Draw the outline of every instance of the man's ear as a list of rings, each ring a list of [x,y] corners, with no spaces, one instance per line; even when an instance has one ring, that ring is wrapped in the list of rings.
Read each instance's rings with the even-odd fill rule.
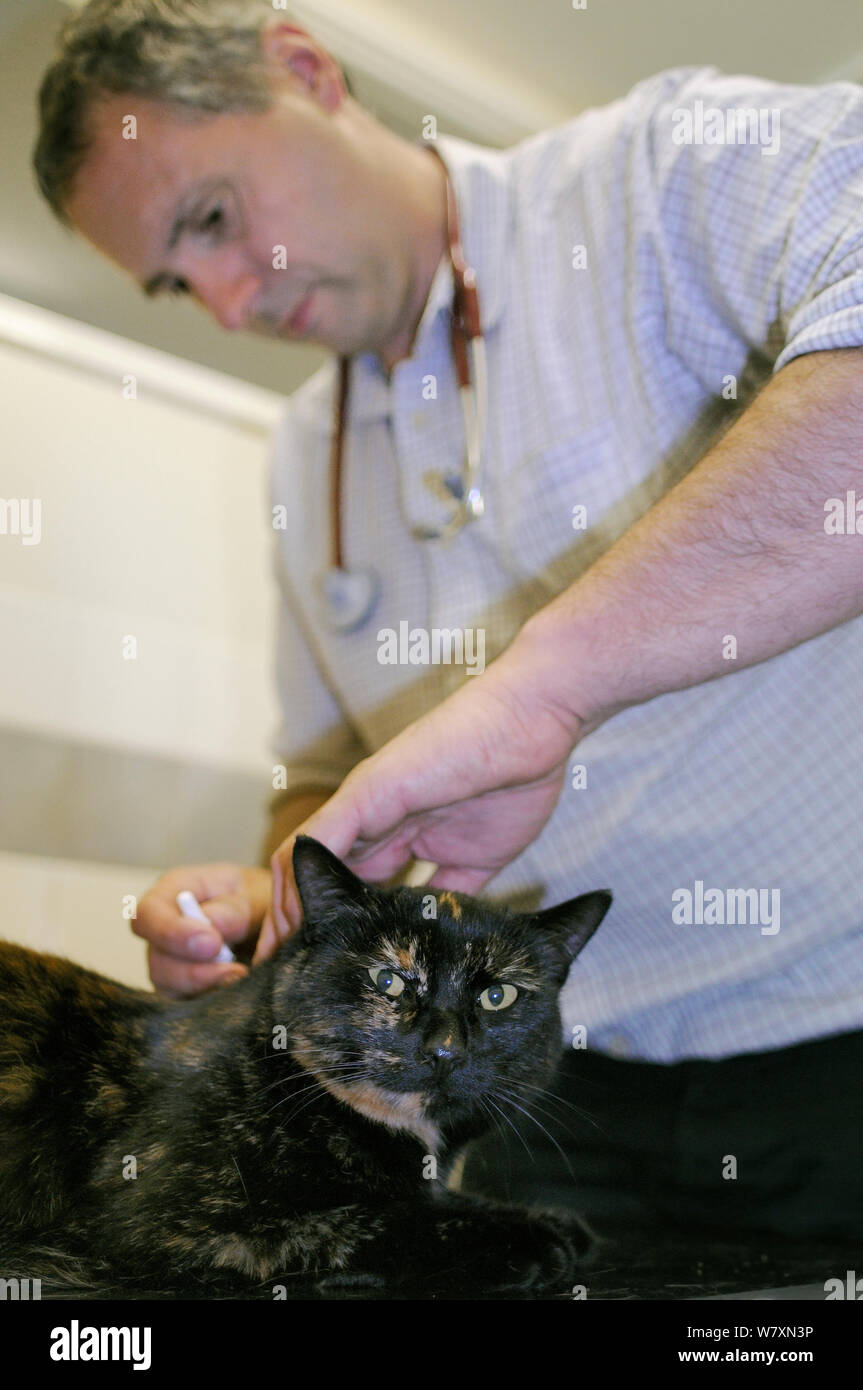
[[[583,894],[565,902],[534,914],[533,925],[550,933],[562,944],[570,962],[576,957],[587,943],[607,913],[612,902],[612,893],[604,888]]]
[[[261,31],[261,48],[264,57],[303,85],[306,91],[318,101],[326,111],[335,111],[341,103],[342,93],[347,87],[341,67],[331,53],[303,28],[285,21],[273,21],[264,25]]]
[[[292,860],[294,876],[303,911],[303,923],[307,936],[313,936],[315,928],[327,925],[353,910],[369,896],[368,886],[348,869],[339,858],[321,843],[310,836],[298,835],[295,841]]]

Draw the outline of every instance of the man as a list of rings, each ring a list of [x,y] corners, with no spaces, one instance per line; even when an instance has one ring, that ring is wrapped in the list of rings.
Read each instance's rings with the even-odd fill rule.
[[[453,182],[467,259],[476,269],[490,380],[484,515],[447,541],[417,539],[414,529],[445,524],[464,443],[450,348],[451,287],[443,166],[426,147],[396,139],[348,96],[335,61],[309,36],[258,5],[167,0],[96,0],[76,22],[43,86],[38,177],[52,208],[147,289],[188,291],[226,327],[318,342],[352,359],[342,523],[349,567],[380,588],[375,612],[349,634],[327,626],[318,583],[329,562],[328,458],[337,370],[330,365],[295,394],[276,439],[273,484],[281,606],[278,653],[285,783],[270,838],[273,870],[206,865],[166,874],[140,905],[137,930],[149,940],[153,982],[177,994],[228,982],[244,968],[211,963],[222,941],[258,940],[258,959],[299,922],[289,869],[293,833],[301,826],[377,880],[420,858],[436,864],[432,886],[556,900],[609,884],[616,904],[562,994],[569,1090],[600,1124],[574,1133],[580,1208],[598,1217],[668,1217],[802,1233],[863,1232],[859,1100],[847,1077],[863,1057],[863,937],[857,891],[863,581],[855,508],[863,440],[863,98],[851,83],[799,88],[688,67],[658,74],[618,101],[499,154],[443,137],[436,142]],[[384,642],[402,627],[484,635],[488,670],[384,662]],[[192,887],[217,931],[189,928],[173,906],[178,887]],[[530,1174],[514,1171],[511,1195],[529,1196]],[[121,138],[131,111],[139,138]]]

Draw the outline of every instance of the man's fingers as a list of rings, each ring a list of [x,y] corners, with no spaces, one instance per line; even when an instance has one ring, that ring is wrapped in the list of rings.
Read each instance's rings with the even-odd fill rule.
[[[320,841],[338,857],[344,861],[361,834],[361,819],[359,810],[352,797],[346,780],[341,789],[313,813],[278,850],[277,854],[284,848],[287,852],[287,862],[290,866],[294,840],[297,834],[306,834]]]
[[[267,917],[276,939],[283,939],[290,935],[292,925],[284,910],[285,876],[285,865],[290,863],[295,836],[291,836],[288,841],[275,852],[271,860],[272,886],[272,902]]]
[[[403,869],[414,856],[410,837],[416,825],[416,816],[410,816],[395,824],[388,824],[377,833],[372,833],[362,826],[357,807],[351,803],[340,809],[342,793],[338,792],[311,816],[298,833],[305,833],[317,839],[351,867],[359,876],[368,881],[385,881]]]
[[[254,960],[255,964],[273,952],[278,941],[294,934],[302,924],[302,908],[293,875],[293,848],[298,835],[306,834],[318,840],[340,858],[347,861],[351,849],[358,841],[360,829],[360,812],[347,788],[347,779],[343,787],[318,809],[279,846],[270,861],[272,881],[271,926],[266,932],[262,930]],[[371,850],[371,862],[367,869],[365,860],[357,862],[362,877],[385,879],[409,861],[410,853],[396,838],[401,827],[387,830],[388,840],[381,848]]]
[[[148,954],[148,962],[150,977],[156,989],[173,999],[196,995],[207,989],[232,983],[248,973],[245,967],[238,965],[198,965],[181,961],[150,946]]]
[[[257,965],[261,961],[272,955],[280,942],[280,938],[274,926],[272,914],[269,910],[264,919],[253,959],[253,965]]]
[[[225,940],[235,944],[252,936],[268,905],[271,894],[270,875],[266,870],[222,863],[210,865],[184,867],[167,872],[140,901],[137,915],[132,924],[133,931],[151,944],[156,950],[180,960],[213,961]],[[177,894],[184,889],[189,891],[197,898],[207,922],[184,916],[176,902]]]
[[[218,930],[223,938],[231,943],[245,940],[257,926],[257,920],[253,906],[243,893],[234,893],[203,901],[201,905],[203,911]]]
[[[400,872],[410,863],[414,856],[409,846],[400,840],[395,839],[378,847],[359,847],[346,857],[347,864],[356,875],[369,883],[384,882]]]
[[[493,872],[486,872],[465,868],[443,868],[436,871],[426,885],[428,888],[444,891],[462,892],[472,896],[477,895],[493,876]]]
[[[207,925],[184,916],[175,902],[151,892],[143,897],[139,906],[138,915],[132,922],[132,932],[148,941],[155,952],[183,960],[211,960],[218,952],[222,944],[222,936],[214,925]]]

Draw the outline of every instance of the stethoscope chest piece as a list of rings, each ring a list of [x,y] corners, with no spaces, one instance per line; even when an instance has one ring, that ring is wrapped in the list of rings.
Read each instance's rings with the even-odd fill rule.
[[[316,594],[323,622],[332,631],[339,633],[350,633],[363,625],[374,611],[380,592],[380,578],[374,570],[361,568],[357,569],[330,568],[315,579]]]

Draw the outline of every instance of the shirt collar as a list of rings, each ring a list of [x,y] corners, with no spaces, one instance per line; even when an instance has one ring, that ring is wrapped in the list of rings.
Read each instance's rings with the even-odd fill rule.
[[[482,330],[488,336],[504,313],[506,249],[510,234],[511,198],[503,152],[478,146],[453,136],[438,136],[437,147],[446,164],[454,188],[462,245],[467,263],[476,270]],[[372,353],[358,353],[352,360],[349,422],[361,423],[388,417],[391,412],[391,390],[378,358]],[[438,318],[449,315],[453,298],[453,276],[448,252],[442,256],[435,273],[415,337],[411,358],[420,361],[429,348]],[[336,363],[334,358],[332,372],[335,386]]]

